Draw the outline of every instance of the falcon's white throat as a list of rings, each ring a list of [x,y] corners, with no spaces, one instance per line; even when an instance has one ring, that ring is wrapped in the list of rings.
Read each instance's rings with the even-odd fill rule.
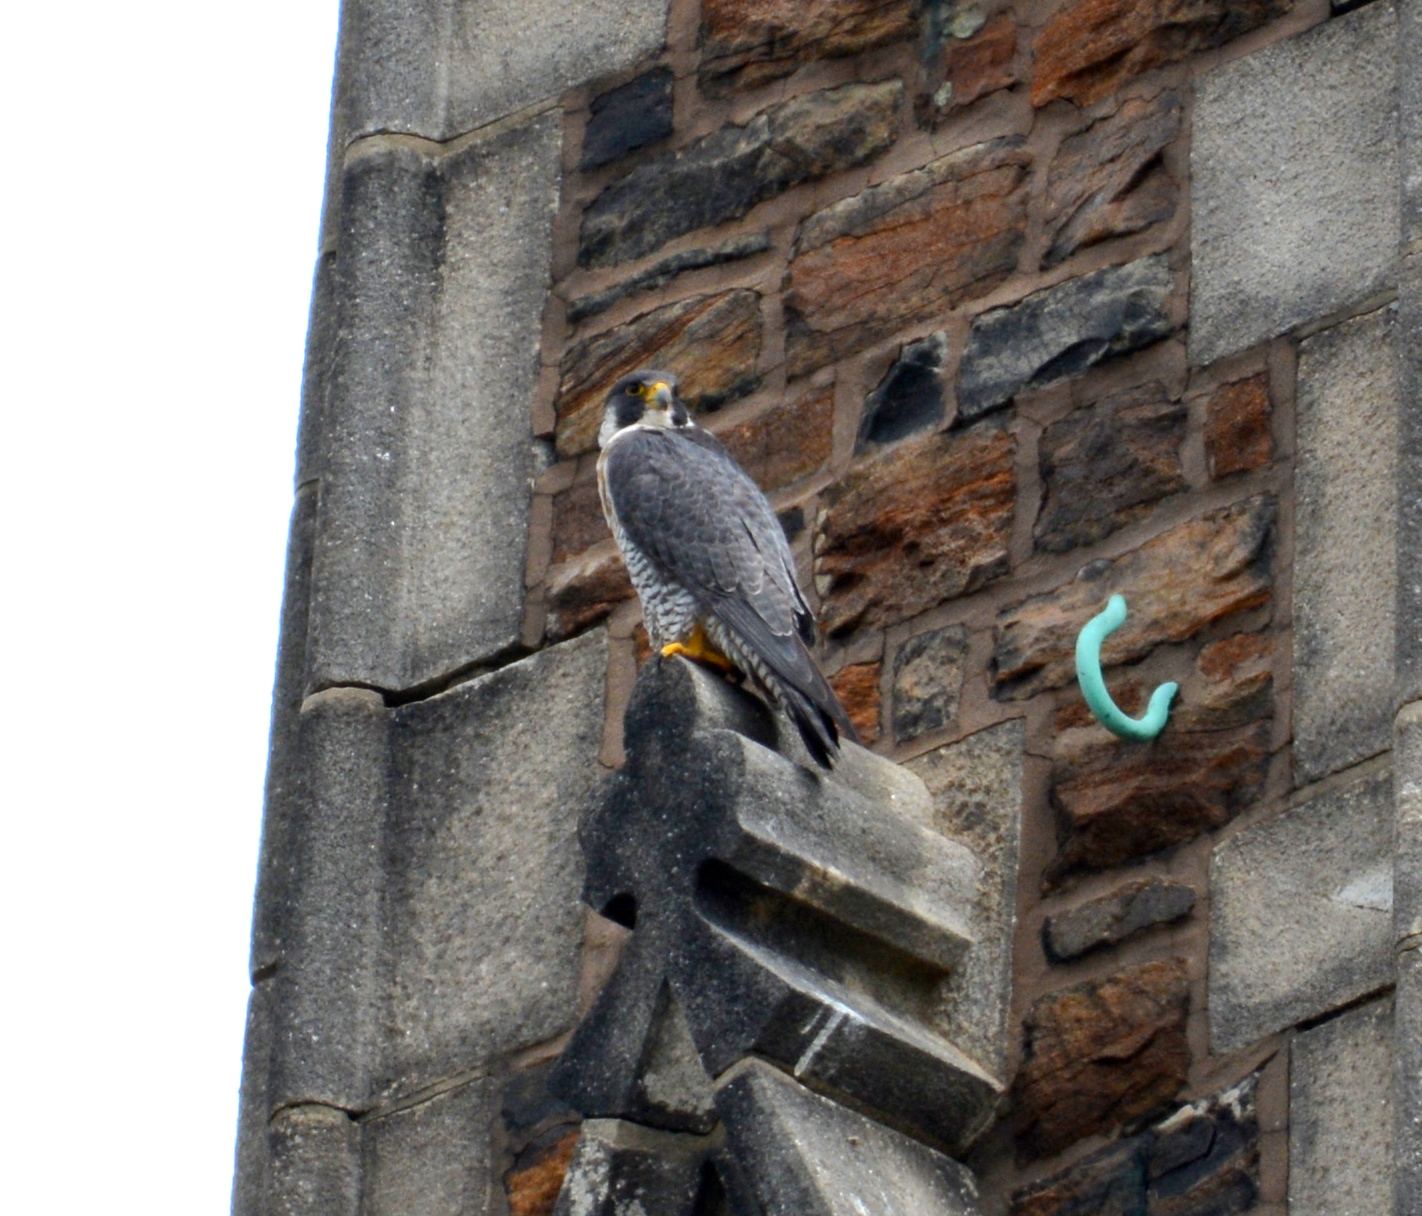
[[[664,409],[653,406],[645,409],[638,421],[630,426],[618,427],[615,409],[610,408],[606,410],[599,430],[597,442],[600,449],[606,449],[608,445],[617,434],[640,427],[650,427],[688,430],[696,424],[689,419],[679,427],[673,420],[670,406]]]

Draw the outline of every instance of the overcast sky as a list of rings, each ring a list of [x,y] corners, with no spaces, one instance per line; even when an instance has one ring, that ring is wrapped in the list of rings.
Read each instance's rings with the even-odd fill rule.
[[[246,958],[306,316],[316,243],[338,5],[335,0],[251,0],[243,5],[81,2],[7,5],[0,21],[0,91],[5,117],[0,395],[4,408],[3,748],[4,1084],[0,1195],[12,1212],[225,1213],[229,1203],[246,981]]]

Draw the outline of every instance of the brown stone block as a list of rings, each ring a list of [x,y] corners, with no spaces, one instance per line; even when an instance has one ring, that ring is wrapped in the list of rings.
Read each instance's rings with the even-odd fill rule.
[[[994,695],[1000,699],[1024,699],[1046,689],[1060,687],[1075,679],[1074,649],[1079,630],[1104,607],[1111,593],[1124,594],[1128,608],[1127,621],[1104,641],[1101,660],[1106,667],[1141,658],[1160,643],[1184,641],[1217,620],[1270,603],[1272,592],[1271,558],[1276,505],[1271,495],[1260,495],[1181,524],[1144,545],[1113,560],[1091,563],[1070,584],[1027,600],[999,614],[992,668]]]
[[[596,480],[592,479],[576,483],[553,499],[552,550],[552,563],[559,564],[611,536],[603,513]]]
[[[1017,136],[976,145],[889,180],[815,214],[802,224],[786,279],[786,353],[788,374],[793,378],[854,352],[913,322],[940,315],[965,300],[985,294],[1014,271],[1025,230],[1028,195],[1023,182],[1031,159]]]
[[[1016,84],[1020,78],[1014,69],[1017,41],[1016,25],[1010,15],[1003,13],[988,22],[976,34],[965,40],[950,39],[943,52],[944,88],[937,100],[939,114],[970,104],[988,93]]]
[[[552,1145],[534,1157],[531,1162],[510,1172],[505,1180],[509,1216],[551,1216],[553,1211],[579,1137],[579,1132],[575,1129],[565,1134]]]
[[[735,458],[764,491],[768,493],[802,479],[822,467],[830,459],[833,442],[833,387],[828,387],[788,401],[779,402],[756,416],[717,433]]]
[[[1290,10],[1294,0],[1067,0],[1035,42],[1031,100],[1038,107],[1062,97],[1084,106],[1110,95],[1133,76],[1227,42]]]
[[[873,662],[846,666],[829,678],[830,683],[863,742],[867,745],[877,740],[879,733],[881,663]]]
[[[565,458],[594,450],[606,392],[620,376],[647,366],[673,371],[682,379],[682,397],[694,413],[714,410],[753,391],[760,381],[757,368],[762,336],[760,295],[752,290],[740,289],[716,295],[698,296],[661,307],[575,345],[561,360],[556,432],[557,454]]]
[[[1185,1030],[1189,999],[1186,967],[1182,960],[1152,962],[1123,969],[1101,980],[1079,984],[1039,999],[1024,1018],[1024,1059],[1014,1087],[1018,1144],[1028,1157],[1052,1154],[1089,1135],[1104,1133],[1138,1119],[1172,1099],[1186,1083],[1190,1055]]]
[[[734,89],[749,88],[790,74],[803,64],[818,59],[843,57],[915,35],[918,25],[917,0],[703,0],[701,32],[703,58],[699,76],[701,88],[714,97]]]
[[[944,433],[893,448],[875,460],[863,462],[827,492],[815,539],[815,578],[823,602],[822,621],[832,636],[843,636],[860,627],[891,624],[976,588],[1009,569],[1008,547],[1015,507],[1014,438],[1004,430],[988,426],[957,434]]]
[[[1260,467],[1268,463],[1273,454],[1268,373],[1262,372],[1249,378],[1224,385],[1217,389],[1208,402],[1204,437],[1211,478],[1215,479]]]
[[[1187,411],[1184,405],[1169,400],[1162,385],[1156,382],[1078,410],[1045,429],[1041,439],[1039,463],[1044,492],[1043,502],[1033,531],[1037,548],[1054,553],[1093,543],[1146,514],[1155,501],[1186,488],[1179,452],[1186,433]]]
[[[635,594],[622,559],[616,551],[610,551],[590,560],[558,571],[550,581],[548,592],[547,634],[550,641],[560,641],[607,617],[617,605]]]
[[[1271,666],[1274,646],[1272,637],[1262,634],[1240,634],[1205,647],[1196,664],[1207,682],[1203,690],[1192,690],[1175,715],[1178,726],[1188,730],[1217,730],[1233,728],[1273,713],[1273,687]]]
[[[1150,100],[1131,99],[1078,134],[1064,140],[1050,166],[1045,225],[1051,242],[1043,260],[1044,267],[1056,265],[1079,249],[1112,237],[1136,232],[1173,215],[1180,189],[1161,164],[1161,151],[1180,134],[1182,107],[1178,94],[1169,90]]]

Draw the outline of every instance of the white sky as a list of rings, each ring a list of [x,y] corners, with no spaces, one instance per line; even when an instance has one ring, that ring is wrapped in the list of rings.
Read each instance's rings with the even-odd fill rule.
[[[14,1213],[225,1213],[229,1202],[246,983],[246,958],[307,305],[316,250],[337,0],[251,0],[243,5],[79,0],[63,4],[8,3],[0,19],[0,94],[6,131],[0,189],[4,241],[0,277],[0,506],[6,523],[0,604],[5,676],[0,715],[3,968],[0,1032],[5,1052],[0,1117],[0,1205]]]

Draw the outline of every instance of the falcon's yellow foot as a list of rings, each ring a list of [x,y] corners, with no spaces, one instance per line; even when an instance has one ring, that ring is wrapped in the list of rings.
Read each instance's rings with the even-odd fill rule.
[[[696,661],[702,662],[728,674],[738,672],[736,665],[713,645],[707,637],[702,626],[698,624],[684,642],[673,642],[662,647],[660,652],[663,657],[670,657],[674,655],[683,655]]]

